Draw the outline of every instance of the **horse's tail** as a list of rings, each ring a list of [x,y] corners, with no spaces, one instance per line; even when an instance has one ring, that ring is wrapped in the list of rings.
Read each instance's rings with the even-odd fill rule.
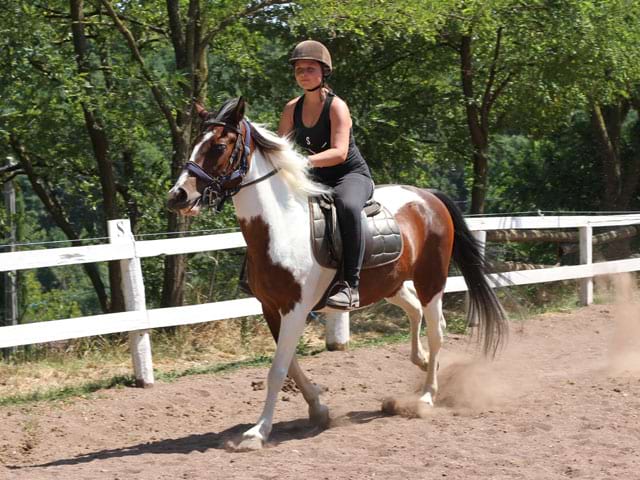
[[[433,194],[446,206],[452,218],[454,229],[453,260],[461,272],[468,287],[469,297],[469,306],[467,314],[468,323],[476,319],[479,323],[479,335],[483,345],[484,353],[494,355],[508,332],[508,323],[506,314],[495,293],[485,276],[489,270],[489,264],[482,254],[479,242],[471,233],[460,210],[454,202],[441,191],[428,190]]]

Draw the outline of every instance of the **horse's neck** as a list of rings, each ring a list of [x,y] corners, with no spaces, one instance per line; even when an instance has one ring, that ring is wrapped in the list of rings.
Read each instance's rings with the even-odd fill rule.
[[[276,174],[271,177],[242,189],[233,198],[237,216],[240,222],[246,225],[254,221],[262,221],[269,227],[270,241],[273,245],[278,244],[285,244],[296,238],[300,231],[305,231],[306,238],[308,238],[308,206],[306,200],[294,194],[290,187],[280,174]],[[247,183],[257,180],[273,171],[274,167],[257,149],[254,153],[250,169],[243,183]],[[245,233],[245,239],[249,245],[255,239],[248,238]],[[278,249],[287,248],[283,245],[278,245]]]

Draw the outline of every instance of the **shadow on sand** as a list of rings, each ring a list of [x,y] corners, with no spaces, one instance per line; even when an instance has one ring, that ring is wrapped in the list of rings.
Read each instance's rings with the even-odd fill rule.
[[[238,441],[244,432],[253,426],[252,424],[240,424],[217,433],[195,434],[180,438],[175,438],[149,442],[120,448],[101,450],[40,464],[26,465],[5,465],[8,469],[17,470],[85,464],[98,460],[131,457],[148,454],[188,454],[195,451],[202,453],[212,449],[223,449],[228,450],[228,445]],[[268,446],[272,447],[289,441],[306,439],[316,437],[324,430],[311,425],[307,419],[274,423],[273,429],[268,442]],[[330,428],[342,426],[347,423],[357,424],[368,423],[385,415],[379,411],[353,411],[333,421]]]
[[[188,454],[195,451],[203,453],[211,449],[226,449],[229,442],[233,442],[241,437],[242,433],[252,427],[252,424],[240,424],[217,433],[195,434],[180,438],[174,438],[148,442],[120,448],[101,450],[40,464],[17,466],[6,465],[7,468],[14,470],[84,464],[99,460],[130,457],[148,454]],[[312,426],[306,418],[298,420],[275,423],[267,445],[272,446],[289,441],[315,437],[321,433],[322,429]]]

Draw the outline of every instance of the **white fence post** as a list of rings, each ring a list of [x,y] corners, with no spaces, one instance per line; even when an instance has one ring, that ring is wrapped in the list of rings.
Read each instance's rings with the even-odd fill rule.
[[[580,264],[591,264],[593,259],[592,227],[590,224],[579,228]],[[593,277],[581,279],[580,282],[580,301],[582,305],[589,305],[593,303]]]
[[[326,342],[326,348],[330,351],[342,351],[347,349],[348,347],[350,336],[350,325],[349,312],[333,312],[324,314],[326,322],[325,328]]]
[[[153,386],[154,378],[149,330],[129,331],[129,341],[134,369],[136,386],[146,388]],[[120,260],[122,275],[122,285],[126,310],[146,312],[146,300],[140,258],[135,258]],[[131,230],[129,219],[121,219],[108,221],[109,238],[111,244],[120,244],[135,243]]]

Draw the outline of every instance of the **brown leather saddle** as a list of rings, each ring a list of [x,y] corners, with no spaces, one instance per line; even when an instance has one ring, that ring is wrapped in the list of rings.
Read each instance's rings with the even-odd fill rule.
[[[398,224],[392,214],[378,202],[372,199],[366,203],[362,214],[363,232],[365,236],[365,249],[362,269],[368,269],[391,263],[397,260],[403,251],[403,243]],[[319,264],[327,268],[339,269],[342,262],[343,249],[335,205],[331,196],[318,196],[309,199],[311,241],[313,253]]]

